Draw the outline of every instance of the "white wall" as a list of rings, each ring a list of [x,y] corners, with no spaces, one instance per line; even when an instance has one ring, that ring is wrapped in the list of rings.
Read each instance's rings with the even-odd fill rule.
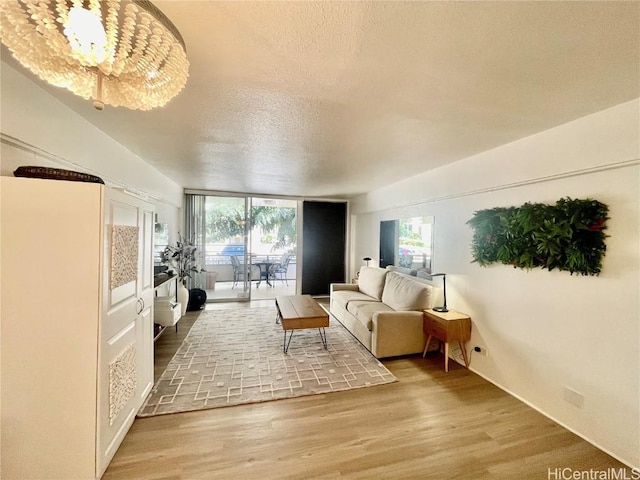
[[[640,101],[635,100],[364,195],[352,202],[353,238],[353,259],[379,255],[379,221],[421,215],[435,215],[435,240],[434,269],[447,272],[448,306],[471,315],[473,323],[471,346],[480,345],[489,349],[488,357],[473,354],[470,368],[631,466],[640,467],[640,121]],[[562,197],[597,199],[609,206],[607,251],[600,277],[571,276],[568,272],[538,270],[526,271],[501,265],[482,268],[471,262],[470,245],[472,232],[465,223],[477,209],[520,205],[527,201],[553,203]],[[578,408],[564,400],[566,386],[584,395],[584,408]],[[362,262],[353,260],[352,273]]]
[[[183,188],[60,102],[21,73],[2,62],[1,66],[0,105],[0,131],[2,135],[0,145],[0,176],[11,176],[17,167],[23,165],[40,165],[86,172],[100,176],[107,185],[127,188],[141,194],[156,205],[159,221],[169,224],[173,233],[182,227]]]
[[[159,222],[170,224],[170,242],[177,239],[176,232],[182,229],[183,188],[164,175],[75,113],[21,74],[1,61],[0,63],[0,176],[12,176],[16,167],[24,165],[47,166],[85,172],[100,176],[107,185],[128,188],[147,197],[148,201],[155,204]]]

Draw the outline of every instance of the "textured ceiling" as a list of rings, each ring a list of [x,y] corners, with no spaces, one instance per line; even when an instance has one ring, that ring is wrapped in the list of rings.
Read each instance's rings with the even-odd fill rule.
[[[164,108],[144,113],[107,107],[102,113],[94,110],[90,103],[59,89],[47,88],[78,113],[186,188],[311,197],[349,197],[478,153],[640,96],[640,2],[243,2],[173,1],[155,3],[183,33],[191,66],[187,88]]]

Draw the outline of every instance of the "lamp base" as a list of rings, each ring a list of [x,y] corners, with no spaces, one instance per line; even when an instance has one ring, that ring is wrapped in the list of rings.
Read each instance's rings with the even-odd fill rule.
[[[438,312],[442,312],[445,313],[449,311],[446,307],[434,307],[433,310]]]

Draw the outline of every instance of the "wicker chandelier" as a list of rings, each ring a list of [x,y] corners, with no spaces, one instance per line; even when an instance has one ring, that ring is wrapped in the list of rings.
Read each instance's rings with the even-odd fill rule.
[[[20,63],[42,79],[55,86],[63,87],[86,99],[93,98],[95,107],[101,111],[105,105],[122,106],[131,109],[147,110],[163,106],[183,89],[187,81],[189,64],[183,39],[174,24],[148,0],[1,0],[0,5],[0,39]]]

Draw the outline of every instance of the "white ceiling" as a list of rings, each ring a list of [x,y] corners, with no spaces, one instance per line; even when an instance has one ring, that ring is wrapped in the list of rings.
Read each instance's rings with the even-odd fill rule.
[[[162,109],[144,112],[108,107],[102,112],[64,90],[45,87],[71,108],[186,188],[280,195],[341,198],[356,195],[515,140],[640,96],[640,2],[226,2],[173,0],[153,2],[173,21],[184,37],[191,66],[186,89]]]

